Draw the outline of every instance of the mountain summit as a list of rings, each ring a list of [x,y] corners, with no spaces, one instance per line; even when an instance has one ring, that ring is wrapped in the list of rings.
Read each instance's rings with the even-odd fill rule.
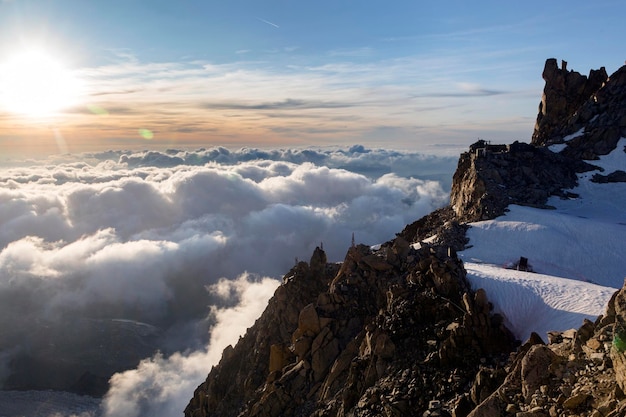
[[[353,244],[341,264],[328,263],[324,251],[317,247],[309,262],[299,262],[285,277],[262,315],[233,348],[229,346],[185,409],[185,417],[230,416],[435,416],[475,417],[618,416],[626,412],[626,287],[615,293],[626,272],[623,262],[623,206],[626,184],[619,168],[626,167],[626,66],[607,78],[605,69],[592,71],[588,77],[567,70],[565,62],[558,68],[555,59],[548,59],[543,74],[546,84],[531,144],[496,145],[480,140],[461,156],[453,181],[450,204],[405,227],[395,239],[375,247]],[[605,313],[576,310],[594,294],[608,302]],[[506,253],[511,235],[513,251],[519,251],[528,235],[538,237],[509,263],[494,258]],[[561,321],[565,314],[577,320],[578,329],[538,329]],[[564,238],[594,241],[593,249],[580,242],[570,242],[570,247],[559,246],[555,256],[549,244]],[[554,260],[558,256],[570,260],[568,266]],[[501,289],[516,284],[514,295]],[[618,238],[612,240],[607,230],[615,230]],[[615,267],[599,268],[595,260]],[[543,290],[544,298],[533,297]]]

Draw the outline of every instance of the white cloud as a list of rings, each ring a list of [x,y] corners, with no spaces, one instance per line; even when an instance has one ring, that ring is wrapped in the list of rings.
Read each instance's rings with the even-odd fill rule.
[[[216,324],[211,331],[211,342],[208,349],[196,351],[189,354],[175,353],[167,358],[159,353],[151,358],[143,360],[136,369],[114,375],[111,380],[111,388],[103,403],[104,415],[112,417],[117,416],[135,417],[148,415],[156,417],[164,417],[181,414],[194,390],[205,378],[212,366],[217,364],[225,347],[236,343],[238,339],[263,311],[268,300],[278,285],[276,280],[270,278],[256,279],[246,273],[233,280],[222,279],[211,287],[211,292],[226,300],[235,298],[236,306],[229,308],[221,308],[213,307],[211,313],[216,317]]]
[[[86,156],[84,162],[65,162],[0,169],[0,325],[4,332],[0,347],[0,358],[23,354],[38,356],[55,355],[60,362],[67,358],[82,358],[77,367],[81,372],[93,369],[90,355],[124,352],[131,357],[160,349],[162,353],[114,379],[115,407],[141,407],[129,404],[131,387],[156,386],[150,380],[189,378],[169,375],[189,366],[191,375],[205,375],[207,362],[215,361],[224,345],[242,332],[259,313],[282,275],[292,268],[295,258],[308,260],[315,247],[323,243],[330,261],[342,261],[353,232],[360,243],[375,244],[389,240],[407,224],[447,202],[448,196],[436,178],[452,176],[453,159],[357,147],[347,150],[312,149],[263,151],[254,148],[235,151],[217,148],[192,152],[175,151],[143,153],[111,152]],[[157,329],[131,343],[111,336],[127,330],[120,319]],[[74,320],[83,324],[106,322],[108,327],[78,334]],[[248,279],[236,278],[247,272],[269,278],[249,284]],[[169,388],[156,388],[155,398],[170,398]],[[106,349],[95,338],[110,331]],[[190,388],[201,381],[191,376]],[[195,374],[195,362],[205,366]],[[225,300],[224,293],[239,296]],[[130,367],[127,361],[116,370]],[[57,343],[51,351],[48,343]]]

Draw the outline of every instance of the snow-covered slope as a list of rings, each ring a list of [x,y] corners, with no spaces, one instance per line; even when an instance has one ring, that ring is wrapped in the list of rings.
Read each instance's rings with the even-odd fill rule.
[[[483,287],[497,310],[505,316],[510,327],[520,340],[525,340],[533,330],[545,338],[548,330],[562,330],[579,327],[584,317],[593,319],[602,313],[612,293],[623,285],[626,274],[626,183],[599,184],[589,181],[596,171],[579,175],[579,186],[571,191],[580,195],[577,199],[563,200],[555,197],[548,202],[555,210],[545,210],[511,205],[508,214],[492,220],[473,223],[467,234],[471,248],[459,253],[465,263],[469,279],[475,288]],[[626,138],[622,138],[612,153],[592,163],[604,169],[604,174],[626,169]],[[527,257],[534,273],[504,269],[523,257]]]
[[[546,336],[547,332],[553,330],[563,330],[580,327],[584,318],[593,319],[604,312],[608,301],[616,289],[580,281],[541,274],[517,271],[492,265],[466,262],[465,267],[468,273],[468,278],[474,288],[484,288],[496,311],[505,317],[507,327],[522,341],[527,340],[531,332],[535,332],[547,341]]]

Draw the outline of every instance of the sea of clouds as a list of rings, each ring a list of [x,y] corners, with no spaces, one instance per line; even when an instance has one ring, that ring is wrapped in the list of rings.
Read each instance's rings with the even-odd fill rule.
[[[315,247],[322,245],[330,261],[342,261],[354,233],[357,243],[376,244],[392,239],[405,225],[448,203],[450,180],[458,159],[354,146],[348,149],[316,149],[276,150],[211,148],[194,151],[114,151],[8,164],[0,169],[0,382],[15,384],[20,365],[35,366],[45,374],[47,367],[70,381],[85,369],[97,374],[120,366],[128,370],[113,375],[110,389],[102,404],[104,416],[168,416],[180,414],[197,386],[220,357],[223,348],[237,339],[259,316],[284,274],[299,260],[308,260]]]

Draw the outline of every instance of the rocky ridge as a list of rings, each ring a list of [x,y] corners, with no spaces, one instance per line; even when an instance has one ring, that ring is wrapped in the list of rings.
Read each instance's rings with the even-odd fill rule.
[[[577,182],[577,173],[591,170],[596,168],[583,161],[552,152],[548,148],[517,142],[510,145],[491,145],[482,140],[471,145],[469,152],[462,153],[459,159],[458,167],[454,175],[450,203],[458,221],[469,222],[491,219],[504,214],[508,205],[514,204],[545,208],[548,197],[555,195],[564,198],[574,197],[563,189],[573,188]]]
[[[327,263],[323,250],[317,247],[309,263],[301,262],[286,274],[264,313],[234,347],[227,347],[220,362],[197,389],[185,411],[185,417],[226,416],[422,416],[489,417],[622,416],[626,414],[626,285],[609,303],[606,314],[594,322],[586,321],[580,329],[552,333],[547,344],[535,335],[521,345],[503,325],[502,317],[492,313],[487,293],[470,288],[463,265],[455,252],[464,248],[466,223],[500,216],[511,203],[547,208],[548,196],[574,197],[563,190],[576,184],[576,173],[596,168],[584,161],[615,149],[614,133],[626,135],[621,129],[626,101],[626,66],[608,78],[598,71],[585,78],[555,67],[556,59],[546,61],[544,96],[532,144],[493,145],[480,140],[461,156],[452,183],[451,204],[409,225],[393,240],[375,248],[353,244],[341,265]],[[565,97],[566,108],[553,113],[554,94]],[[561,153],[551,152],[546,145],[565,143]],[[581,135],[566,141],[567,136],[583,128]],[[610,177],[619,181],[619,172]]]
[[[475,405],[470,395],[458,395],[470,387],[481,365],[496,368],[504,364],[516,341],[502,324],[503,318],[490,313],[491,307],[484,291],[473,292],[469,287],[462,264],[454,252],[443,251],[441,247],[411,246],[401,236],[377,250],[361,245],[352,247],[332,280],[328,268],[311,275],[311,267],[303,263],[286,275],[284,281],[261,318],[236,347],[227,349],[221,362],[211,372],[206,382],[199,387],[185,412],[186,416],[340,416],[409,415],[416,410],[427,411],[429,401],[438,399],[451,409]],[[317,298],[297,311],[278,311],[284,300],[303,294],[317,294]],[[272,330],[278,323],[291,325],[293,330],[284,335]],[[252,352],[263,357],[243,359]],[[263,380],[252,383],[256,375]],[[323,252],[317,248],[314,257]]]

